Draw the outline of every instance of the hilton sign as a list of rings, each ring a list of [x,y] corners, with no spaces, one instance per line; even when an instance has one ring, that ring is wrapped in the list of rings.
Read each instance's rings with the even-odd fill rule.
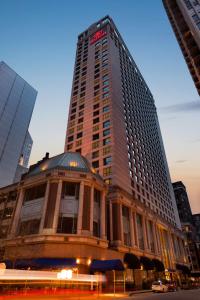
[[[91,38],[90,42],[91,46],[93,44],[103,37],[107,34],[107,32],[101,29],[102,30],[97,31]]]

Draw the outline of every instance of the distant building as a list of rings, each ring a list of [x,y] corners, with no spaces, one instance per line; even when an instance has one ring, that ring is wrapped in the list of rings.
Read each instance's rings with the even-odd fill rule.
[[[190,72],[199,95],[200,95],[200,0],[163,0],[164,6],[168,15],[170,21],[178,42],[181,49]]]
[[[200,268],[200,214],[193,214],[192,219],[193,217],[193,224],[196,230],[196,245],[198,253],[199,265]]]
[[[16,171],[15,176],[13,181],[16,182],[20,181],[22,174],[26,173],[28,170],[28,164],[30,156],[33,143],[33,141],[29,132],[28,131],[23,145],[23,146],[20,157]]]
[[[175,195],[176,202],[181,223],[185,223],[188,222],[192,224],[192,213],[188,197],[187,193],[186,188],[182,181],[180,181],[172,183]]]
[[[193,223],[196,229],[196,234],[197,240],[200,244],[200,213],[198,214],[194,214],[192,215]]]
[[[15,176],[19,173],[17,169],[18,165],[27,168],[32,144],[32,140],[28,131],[28,129],[32,114],[37,94],[36,90],[34,89],[22,78],[4,62],[0,62],[0,187],[12,184],[15,180]]]
[[[186,188],[182,181],[172,183],[173,187],[178,210],[181,223],[182,229],[185,234],[187,238],[188,250],[189,248],[188,258],[192,268],[192,270],[199,270],[200,265],[199,264],[199,258],[200,258],[198,249],[197,244],[197,234],[196,229],[193,223],[193,218],[191,209],[187,193]]]

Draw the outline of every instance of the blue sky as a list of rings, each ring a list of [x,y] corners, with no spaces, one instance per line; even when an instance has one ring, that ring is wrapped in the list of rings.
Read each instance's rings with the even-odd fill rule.
[[[94,22],[108,14],[112,17],[124,39],[131,53],[153,94],[157,108],[172,180],[182,180],[187,187],[193,211],[197,213],[200,211],[200,121],[200,101],[192,80],[164,10],[161,0],[123,0],[92,0],[79,1],[59,0],[0,0],[0,60],[4,61],[33,86],[38,90],[38,96],[31,123],[30,130],[34,143],[30,162],[33,163],[42,158],[47,150],[52,155],[63,152],[68,111],[76,46],[77,35]]]

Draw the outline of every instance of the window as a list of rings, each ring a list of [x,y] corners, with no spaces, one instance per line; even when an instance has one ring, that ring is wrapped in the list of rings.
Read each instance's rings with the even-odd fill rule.
[[[82,123],[83,122],[83,118],[79,118],[78,121],[78,123]]]
[[[103,128],[108,128],[110,125],[110,120],[108,120],[103,123]]]
[[[99,118],[95,118],[97,119],[93,119],[93,124],[95,124],[99,122]]]
[[[113,184],[112,183],[112,182],[111,178],[108,178],[104,180],[105,183],[109,185]]]
[[[99,134],[94,134],[93,137],[93,141],[100,139],[99,138]]]
[[[25,221],[21,222],[19,228],[18,235],[22,236],[26,235],[37,234],[39,232],[40,220],[41,219],[32,219],[34,220]]]
[[[68,150],[71,150],[73,146],[73,142],[71,145],[70,143],[67,147]]]
[[[3,218],[4,219],[8,219],[12,217],[13,209],[13,207],[7,207],[4,209]]]
[[[111,138],[109,137],[103,140],[103,146],[107,145],[111,143]]]
[[[93,159],[99,157],[99,151],[96,151],[92,153],[92,157]]]
[[[110,108],[109,110],[109,106],[105,106],[104,108],[103,106],[103,113],[108,112],[109,112]]]
[[[103,164],[106,165],[110,164],[112,161],[112,157],[110,156],[107,157],[103,159]]]
[[[110,134],[110,129],[105,130],[103,132],[103,136],[106,136]]]
[[[83,135],[83,133],[81,132],[77,134],[77,139],[81,138]]]
[[[73,141],[74,137],[73,136],[69,136],[71,137],[68,137],[68,142],[69,142]]]
[[[99,168],[99,161],[97,160],[98,161],[93,161],[92,164],[93,168]]]
[[[104,95],[103,93],[103,97],[102,95],[103,99],[109,97],[109,93],[105,93]]]
[[[94,90],[98,90],[100,86],[101,85],[96,85],[95,87],[94,85]]]
[[[112,170],[111,167],[106,167],[108,168],[104,168],[103,171],[103,176],[108,176],[112,174]]]
[[[109,87],[105,86],[107,87],[105,87],[102,89],[103,93],[108,92],[109,91]]]
[[[105,74],[102,78],[103,82],[104,80],[108,80],[109,79],[109,75],[107,74]]]
[[[98,116],[99,114],[99,110],[98,110],[94,112],[93,111],[93,116]]]
[[[107,147],[103,148],[103,155],[106,155],[110,153],[111,151],[111,147],[109,146],[105,146]]]
[[[98,48],[96,47],[100,46],[100,42],[98,42],[95,44],[95,48]]]
[[[99,78],[100,76],[99,72],[98,74],[95,75],[94,78],[95,79]]]
[[[98,108],[99,108],[99,103],[98,103],[94,105],[93,108],[94,110]]]
[[[109,84],[109,80],[107,80],[103,82],[103,86],[105,86]]]

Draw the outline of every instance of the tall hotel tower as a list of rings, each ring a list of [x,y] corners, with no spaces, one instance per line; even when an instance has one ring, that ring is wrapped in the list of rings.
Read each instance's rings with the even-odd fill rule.
[[[171,183],[167,162],[164,149],[157,115],[153,97],[147,85],[114,23],[110,17],[107,16],[92,25],[78,36],[77,48],[69,115],[65,147],[65,151],[74,151],[81,152],[91,163],[96,172],[103,176],[105,183],[110,184],[110,190],[123,190],[129,197],[129,203],[141,203],[142,207],[147,208],[162,219],[180,228],[180,223]],[[117,205],[111,209],[116,218],[111,218],[113,222],[118,224],[117,215],[123,215],[122,219],[126,217],[128,211]]]
[[[167,13],[168,17],[173,29],[180,47],[184,56],[186,62],[192,77],[198,93],[200,96],[200,0],[162,0]]]

